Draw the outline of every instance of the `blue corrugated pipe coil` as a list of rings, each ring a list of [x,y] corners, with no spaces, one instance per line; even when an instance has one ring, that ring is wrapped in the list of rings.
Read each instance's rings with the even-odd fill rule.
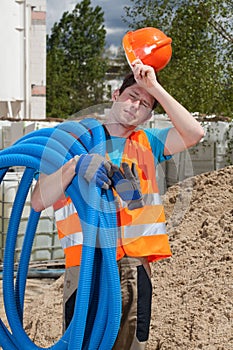
[[[14,275],[15,250],[20,222],[26,200],[36,173],[50,174],[54,172],[75,155],[85,153],[98,153],[104,156],[106,151],[106,140],[104,130],[101,124],[94,119],[89,118],[79,122],[75,121],[64,122],[53,128],[46,128],[34,131],[19,139],[16,143],[0,152],[0,184],[10,167],[23,167],[24,171],[16,193],[9,221],[5,245],[3,265],[3,295],[5,311],[9,325],[8,328],[0,318],[0,346],[5,350],[19,350],[44,349],[36,345],[28,336],[23,327],[23,320],[24,300],[29,263],[34,239],[41,213],[35,212],[32,208],[29,216],[22,246],[15,282]],[[116,212],[112,190],[103,190],[93,185],[88,185],[85,180],[76,175],[67,189],[67,193],[71,198],[80,218],[83,232],[83,245],[79,280],[74,313],[72,321],[63,336],[53,345],[46,349],[61,350],[110,350],[113,346],[119,329],[121,313],[121,297],[119,275],[116,260],[116,251],[117,233]]]

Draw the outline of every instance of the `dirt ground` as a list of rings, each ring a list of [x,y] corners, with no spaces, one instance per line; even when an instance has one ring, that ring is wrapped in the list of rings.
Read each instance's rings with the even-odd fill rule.
[[[167,216],[167,225],[173,254],[171,258],[152,264],[153,278],[153,305],[150,337],[147,350],[233,350],[233,269],[232,265],[233,251],[233,165],[214,172],[202,174],[186,180],[181,183],[171,187],[163,198]],[[24,322],[25,328],[29,336],[38,346],[49,347],[60,338],[62,321],[62,298],[63,276],[55,281],[31,279],[28,280],[27,289]],[[0,307],[0,315],[5,323],[5,317],[3,311]]]

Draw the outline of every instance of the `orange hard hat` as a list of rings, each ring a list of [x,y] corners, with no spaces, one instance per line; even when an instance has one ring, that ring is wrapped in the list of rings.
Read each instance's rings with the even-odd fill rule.
[[[157,72],[164,68],[170,60],[172,55],[172,49],[171,47],[172,39],[166,36],[163,32],[156,28],[151,27],[148,27],[128,32],[123,38],[122,44],[128,61],[130,65],[134,60],[138,58],[145,64],[153,67],[155,70]]]

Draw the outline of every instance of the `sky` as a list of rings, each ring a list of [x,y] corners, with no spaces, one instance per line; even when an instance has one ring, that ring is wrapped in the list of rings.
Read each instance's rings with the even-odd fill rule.
[[[105,24],[105,28],[107,32],[106,39],[107,45],[108,47],[115,46],[119,47],[121,45],[122,39],[124,35],[128,30],[127,25],[123,23],[122,18],[124,14],[124,6],[132,4],[130,0],[92,0],[90,5],[94,8],[97,6],[101,6],[104,12]],[[65,11],[72,11],[77,3],[82,1],[76,0],[47,0],[47,34],[49,34],[52,27],[55,22],[59,22],[62,16]]]

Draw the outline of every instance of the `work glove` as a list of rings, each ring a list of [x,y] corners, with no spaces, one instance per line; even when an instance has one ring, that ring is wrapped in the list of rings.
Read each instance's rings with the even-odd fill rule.
[[[89,183],[91,182],[96,184],[99,187],[107,190],[111,184],[111,181],[109,177],[113,174],[112,167],[112,162],[108,161],[102,156],[98,154],[83,154],[79,156],[78,155],[73,158],[75,158],[77,163],[76,166],[75,170],[76,174],[83,176],[85,180]]]
[[[127,163],[122,163],[123,172],[117,167],[113,168],[113,174],[111,178],[112,184],[116,191],[123,201],[127,202],[128,209],[132,210],[138,208],[144,207],[144,202],[140,186],[140,182],[136,168],[135,164],[132,164],[131,170]]]

